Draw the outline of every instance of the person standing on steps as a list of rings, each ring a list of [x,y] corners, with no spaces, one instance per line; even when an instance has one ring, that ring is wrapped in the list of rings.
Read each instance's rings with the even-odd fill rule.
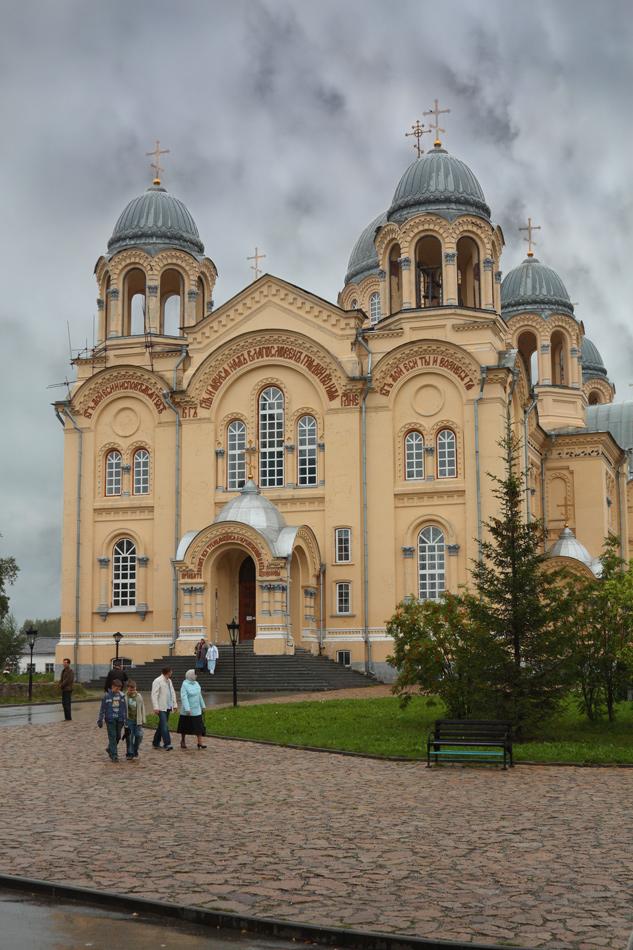
[[[127,675],[123,669],[121,660],[115,660],[113,666],[107,674],[104,687],[104,693],[111,689],[112,684],[115,679],[118,679],[121,683],[123,688],[128,679]]]
[[[174,687],[171,681],[172,669],[168,666],[163,666],[161,674],[153,682],[151,692],[152,705],[154,712],[159,718],[158,726],[153,739],[153,748],[158,749],[162,739],[163,747],[167,752],[173,749],[168,726],[168,722],[170,713],[179,711]]]
[[[195,664],[196,671],[200,672],[206,668],[206,656],[207,650],[205,638],[203,636],[196,646],[194,653],[196,659]]]
[[[207,669],[210,674],[214,675],[216,663],[219,655],[218,649],[215,643],[211,642],[207,651],[206,656]]]
[[[59,684],[65,721],[72,721],[71,707],[72,693],[74,682],[74,672],[71,667],[71,662],[69,658],[64,658],[58,686]]]

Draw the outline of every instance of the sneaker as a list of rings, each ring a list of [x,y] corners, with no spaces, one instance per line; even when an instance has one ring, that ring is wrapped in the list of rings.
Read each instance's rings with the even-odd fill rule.
[[[134,759],[134,755],[132,754],[126,754],[126,760],[129,761],[130,761]]]
[[[173,745],[169,745],[164,748],[165,751],[169,751],[173,750]]]
[[[137,752],[135,752],[132,757],[134,758],[138,758],[139,757],[139,753]]]

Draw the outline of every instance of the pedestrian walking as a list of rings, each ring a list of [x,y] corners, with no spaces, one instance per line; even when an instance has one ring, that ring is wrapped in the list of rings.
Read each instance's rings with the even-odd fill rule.
[[[118,743],[121,737],[122,726],[128,726],[126,698],[121,693],[122,683],[115,679],[111,687],[102,699],[97,725],[101,729],[105,720],[109,741],[107,751],[112,762],[118,762]]]
[[[178,723],[177,730],[181,737],[181,749],[187,749],[186,740],[186,735],[195,735],[197,739],[197,749],[203,749],[207,747],[202,744],[202,738],[205,733],[202,715],[205,706],[202,696],[200,685],[197,681],[197,672],[193,669],[186,672],[186,677],[182,684],[180,692],[181,700],[181,712]]]
[[[106,677],[104,688],[104,692],[107,692],[111,687],[114,679],[119,679],[123,689],[128,679],[127,675],[123,669],[121,660],[115,660],[112,667]]]
[[[168,666],[163,666],[161,674],[153,682],[151,691],[152,707],[155,713],[160,719],[153,740],[153,748],[158,749],[162,739],[163,747],[167,752],[173,749],[168,726],[168,722],[170,713],[179,711],[174,687],[171,681],[172,669]]]
[[[143,725],[145,721],[145,713],[143,697],[136,690],[136,682],[128,679],[126,700],[127,706],[128,725],[126,738],[127,744],[127,749],[126,760],[132,760],[138,757],[139,753],[139,748],[143,738]]]
[[[197,671],[204,670],[206,667],[206,655],[207,651],[206,642],[203,636],[196,646],[194,653],[196,659],[195,666]]]
[[[211,642],[206,654],[207,669],[210,674],[214,675],[216,663],[219,653],[218,649],[215,643]]]
[[[71,707],[72,693],[74,682],[74,672],[71,667],[71,662],[69,658],[64,658],[62,662],[62,668],[58,684],[61,691],[61,697],[64,714],[64,721],[72,721]]]

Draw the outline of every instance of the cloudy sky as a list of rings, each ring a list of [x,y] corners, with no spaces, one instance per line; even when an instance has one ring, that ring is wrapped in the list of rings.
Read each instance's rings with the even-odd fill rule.
[[[14,555],[22,569],[10,601],[17,618],[56,616],[60,610],[62,431],[49,404],[65,391],[46,387],[74,376],[68,353],[92,342],[96,292],[93,269],[125,204],[152,183],[149,152],[158,138],[165,149],[163,184],[188,205],[219,275],[214,298],[219,305],[251,280],[249,256],[258,245],[267,270],[335,302],[354,241],[367,223],[388,206],[400,176],[416,155],[405,133],[437,99],[446,108],[444,146],[473,169],[507,241],[501,265],[505,274],[524,258],[526,247],[518,230],[529,214],[540,227],[536,256],[559,272],[617,387],[616,400],[629,399],[633,370],[631,203],[633,8],[628,0],[605,0],[600,4],[550,0],[519,4],[501,0],[164,0],[1,0],[0,71],[2,250],[0,257],[0,325],[5,403],[0,491],[0,556]]]

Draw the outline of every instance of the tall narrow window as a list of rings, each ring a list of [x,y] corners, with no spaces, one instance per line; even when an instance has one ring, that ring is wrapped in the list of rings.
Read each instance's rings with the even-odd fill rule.
[[[412,431],[407,434],[405,440],[405,459],[406,479],[424,479],[424,440],[422,434],[416,431]]]
[[[380,320],[381,310],[380,297],[380,293],[376,292],[370,296],[370,325],[373,326]]]
[[[402,309],[401,256],[400,245],[394,245],[391,250],[389,257],[389,277],[390,311],[391,314],[398,312]]]
[[[299,421],[297,427],[298,457],[298,486],[317,485],[317,427],[316,420],[311,416],[304,416]]]
[[[113,550],[113,590],[112,607],[132,607],[136,605],[136,547],[130,539],[124,538],[116,543]]]
[[[134,456],[134,495],[149,494],[149,489],[150,459],[149,454],[146,449],[139,449]]]
[[[348,582],[336,583],[336,592],[337,614],[349,614],[351,611],[351,603],[350,590],[351,586]]]
[[[120,452],[116,451],[112,451],[108,453],[106,460],[106,490],[105,494],[109,496],[121,495],[121,464],[122,458]]]
[[[337,563],[351,562],[351,528],[338,528],[335,532],[335,557]]]
[[[145,297],[146,283],[145,273],[138,268],[134,268],[126,274],[124,282],[124,292],[123,335],[142,335],[145,331],[145,313],[146,301]]]
[[[416,307],[421,308],[427,308],[438,307],[442,305],[442,247],[440,241],[434,236],[425,236],[416,244]]]
[[[242,421],[236,420],[229,424],[227,432],[228,443],[227,448],[227,490],[238,490],[244,486],[246,479],[245,451],[246,447],[246,426]]]
[[[259,399],[260,447],[260,488],[284,487],[284,452],[283,448],[284,430],[284,403],[282,391],[274,387],[270,387],[262,392]]]
[[[445,540],[443,532],[435,526],[429,526],[422,530],[418,538],[419,600],[438,600],[445,589]]]
[[[458,302],[460,306],[472,308],[479,308],[481,304],[480,277],[479,250],[477,243],[470,237],[464,236],[457,241],[457,270],[458,292]]]
[[[457,472],[456,457],[456,444],[455,435],[450,429],[440,430],[437,439],[437,478],[445,478],[456,477]]]

